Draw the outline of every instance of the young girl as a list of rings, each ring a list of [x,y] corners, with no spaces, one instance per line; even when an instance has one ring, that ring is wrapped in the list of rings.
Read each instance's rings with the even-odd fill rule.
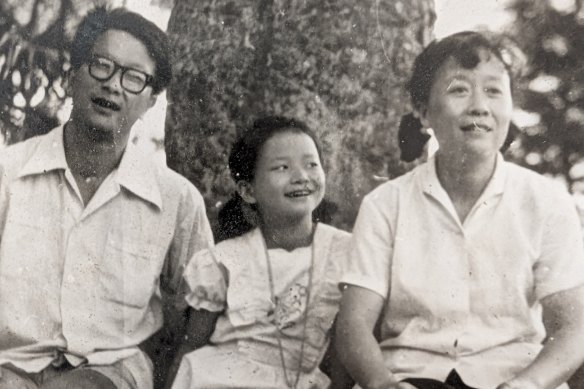
[[[348,250],[349,234],[313,220],[313,212],[324,198],[325,176],[321,163],[321,153],[314,135],[304,124],[296,120],[279,117],[269,117],[255,122],[253,127],[243,133],[232,149],[229,160],[231,174],[237,185],[237,195],[226,206],[220,217],[223,233],[232,238],[221,242],[215,248],[197,253],[186,269],[185,278],[190,290],[186,299],[193,309],[189,334],[191,349],[205,344],[205,334],[212,334],[209,344],[184,356],[172,388],[326,388],[329,380],[318,368],[328,343],[328,333],[338,309],[340,294],[337,287],[343,256]]]
[[[363,200],[354,229],[351,260],[341,282],[345,287],[337,327],[339,358],[362,388],[492,388],[551,389],[562,385],[584,360],[584,250],[577,214],[568,194],[537,174],[504,161],[499,151],[506,138],[512,114],[511,73],[500,45],[479,33],[463,32],[430,44],[416,60],[409,90],[418,122],[412,129],[432,128],[439,144],[436,155],[409,173],[378,187]],[[381,322],[379,343],[371,334],[379,318]]]

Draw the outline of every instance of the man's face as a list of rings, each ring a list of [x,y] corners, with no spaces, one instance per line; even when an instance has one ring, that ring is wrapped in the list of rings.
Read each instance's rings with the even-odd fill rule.
[[[129,81],[134,69],[152,77],[155,73],[155,63],[148,53],[145,45],[131,34],[120,30],[108,30],[99,37],[92,48],[90,61],[94,58],[100,58],[111,61],[122,68],[116,68],[114,73],[108,80],[99,80],[89,73],[90,63],[84,64],[73,72],[71,80],[73,107],[71,116],[77,129],[88,133],[96,141],[103,141],[126,145],[131,128],[137,119],[154,104],[156,97],[153,93],[151,86],[147,85],[140,93],[133,93],[124,88],[122,84],[122,74],[125,69],[133,69],[125,76]]]

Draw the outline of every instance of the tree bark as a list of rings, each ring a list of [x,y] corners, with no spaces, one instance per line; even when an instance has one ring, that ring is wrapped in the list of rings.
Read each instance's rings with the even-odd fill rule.
[[[404,172],[408,166],[400,163],[396,135],[400,117],[410,109],[404,89],[414,58],[429,41],[435,16],[433,0],[398,1],[394,0],[364,0],[357,3],[351,0],[241,0],[236,2],[225,0],[176,0],[169,23],[169,29],[174,49],[175,79],[168,93],[169,105],[166,122],[166,148],[168,165],[193,182],[205,196],[212,224],[220,206],[234,189],[227,167],[229,149],[238,131],[260,116],[271,114],[292,116],[306,122],[322,138],[327,174],[327,199],[335,203],[339,210],[334,216],[333,224],[350,230],[362,197],[385,178],[392,178]]]

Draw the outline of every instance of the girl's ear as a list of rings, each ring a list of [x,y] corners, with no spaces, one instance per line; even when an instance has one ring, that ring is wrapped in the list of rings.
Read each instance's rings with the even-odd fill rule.
[[[237,182],[237,191],[241,197],[245,202],[250,204],[254,204],[257,202],[254,195],[253,187],[249,182],[242,180]]]

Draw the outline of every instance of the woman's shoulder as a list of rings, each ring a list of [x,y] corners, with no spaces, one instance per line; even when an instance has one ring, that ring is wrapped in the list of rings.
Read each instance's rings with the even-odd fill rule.
[[[326,251],[332,251],[336,252],[343,251],[347,251],[349,247],[351,240],[352,234],[346,231],[330,225],[322,223],[320,223],[318,227],[318,235],[314,237],[319,241],[316,244],[321,247],[326,249]]]
[[[557,206],[558,204],[571,202],[571,197],[564,183],[526,168],[510,162],[506,162],[507,171],[506,190],[510,190],[514,194],[522,201],[528,201],[540,204],[545,208]]]
[[[377,186],[365,195],[364,199],[375,202],[379,200],[386,204],[388,199],[397,199],[399,193],[407,192],[410,190],[416,190],[416,186],[415,184],[418,179],[423,179],[427,169],[431,168],[426,163],[424,163],[403,174],[383,182]]]

